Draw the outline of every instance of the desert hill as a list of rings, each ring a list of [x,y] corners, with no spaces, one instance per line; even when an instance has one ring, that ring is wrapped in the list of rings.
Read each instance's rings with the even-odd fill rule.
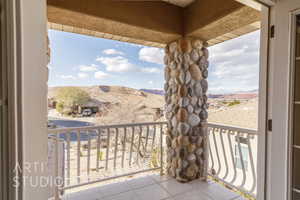
[[[131,88],[119,86],[106,86],[102,85],[100,86],[78,87],[89,93],[94,102],[98,103],[102,112],[101,116],[97,116],[90,120],[94,123],[98,124],[122,123],[139,122],[143,122],[157,120],[157,110],[163,110],[164,102],[164,97],[161,95],[154,94]],[[55,98],[56,92],[60,87],[49,87],[48,92],[48,98]]]

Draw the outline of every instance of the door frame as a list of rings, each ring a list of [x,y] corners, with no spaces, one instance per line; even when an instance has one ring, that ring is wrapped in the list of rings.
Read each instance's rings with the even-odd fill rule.
[[[16,200],[22,200],[22,179],[20,178],[21,174],[14,171],[16,165],[22,163],[22,124],[21,126],[22,120],[20,120],[22,110],[20,102],[21,102],[20,95],[21,83],[20,62],[21,60],[19,35],[20,34],[19,27],[20,12],[19,11],[20,6],[18,1],[14,0],[0,0],[1,10],[1,22],[0,26],[1,36],[0,40],[1,56],[0,69],[2,73],[0,78],[2,94],[2,111],[1,113],[3,121],[3,126],[2,133],[0,136],[0,149],[1,147],[0,158],[4,161],[0,170],[1,177],[0,188],[1,199]],[[18,175],[19,179],[19,187],[14,187],[13,182]]]
[[[288,152],[287,150],[288,155],[287,184],[287,193],[288,191],[287,198],[288,200],[292,199],[292,194],[294,190],[292,186],[292,173],[293,167],[292,163],[293,151],[293,129],[294,101],[294,89],[295,67],[295,63],[296,64],[295,60],[296,54],[295,56],[296,44],[296,36],[295,32],[297,27],[296,24],[296,19],[297,15],[300,15],[300,7],[296,10],[289,13],[290,17],[289,27],[290,27],[289,31],[290,43],[289,41],[290,49],[289,68],[290,72],[289,77],[290,84],[289,97],[289,117],[288,121],[289,125],[288,129]]]

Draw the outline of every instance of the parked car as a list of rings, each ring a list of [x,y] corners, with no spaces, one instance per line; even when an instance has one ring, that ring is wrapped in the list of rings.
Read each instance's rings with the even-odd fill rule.
[[[92,110],[90,109],[84,109],[82,112],[82,116],[84,117],[88,117],[92,115]]]

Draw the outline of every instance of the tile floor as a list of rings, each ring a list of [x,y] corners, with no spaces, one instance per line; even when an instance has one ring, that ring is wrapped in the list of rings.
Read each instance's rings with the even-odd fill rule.
[[[81,191],[66,193],[63,200],[243,200],[244,198],[220,185],[211,181],[207,183],[198,180],[183,184],[176,181],[165,176],[160,176],[155,174],[143,177],[133,178],[130,180],[125,181],[87,189]]]

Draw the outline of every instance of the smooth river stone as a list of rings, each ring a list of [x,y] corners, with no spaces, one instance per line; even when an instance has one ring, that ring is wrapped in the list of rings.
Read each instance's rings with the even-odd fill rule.
[[[187,150],[189,153],[193,153],[196,149],[196,145],[192,143],[188,145]],[[170,142],[171,144],[171,141]],[[197,152],[196,151],[196,153],[197,153]]]
[[[181,122],[180,122],[177,127],[178,132],[183,135],[187,135],[190,128],[190,127],[187,123]]]
[[[206,93],[208,88],[208,83],[206,79],[202,79],[204,80],[201,80],[201,82],[203,93]]]
[[[203,109],[199,107],[195,109],[194,110],[194,111],[198,116],[202,110]]]
[[[197,104],[198,98],[194,96],[191,98],[191,104],[194,106]]]
[[[169,65],[170,68],[172,69],[176,69],[177,67],[177,65],[175,61],[171,61]]]
[[[208,77],[208,70],[206,69],[204,69],[202,73],[203,77],[206,78]]]
[[[180,40],[179,43],[180,51],[183,53],[190,53],[192,49],[191,42],[189,39],[186,39],[184,38]]]
[[[193,106],[190,105],[187,107],[188,113],[193,113],[194,109]]]
[[[190,164],[185,160],[183,159],[178,159],[178,164],[179,168],[184,169]]]
[[[189,166],[186,171],[186,176],[189,178],[195,178],[196,177],[199,170],[198,166],[195,164],[193,164]]]
[[[197,62],[198,61],[200,57],[197,50],[195,48],[193,51],[192,49],[191,55],[191,59],[193,62]]]
[[[192,79],[197,80],[202,80],[202,75],[201,71],[198,66],[199,65],[193,64],[192,64],[189,69],[189,71],[191,75]]]
[[[178,144],[181,146],[188,146],[189,144],[189,137],[188,136],[180,135],[178,138]]]
[[[177,120],[175,116],[174,115],[171,121],[172,126],[175,128],[176,128],[177,124]]]
[[[184,71],[180,71],[179,78],[181,84],[184,84],[185,82],[185,76],[186,76]]]
[[[185,77],[185,83],[188,84],[191,80],[191,75],[189,71],[187,71]]]
[[[192,126],[196,126],[200,123],[200,119],[198,115],[194,114],[190,114],[192,115],[189,115],[188,119],[188,123]]]
[[[192,43],[193,48],[200,49],[202,49],[203,45],[203,42],[201,40],[195,39],[197,40],[193,40]]]
[[[206,61],[209,57],[209,52],[207,48],[203,48],[202,51],[203,51],[203,55],[206,59]]]
[[[189,99],[186,97],[182,97],[184,98],[180,98],[178,104],[180,107],[185,107],[189,105]]]
[[[200,113],[200,117],[202,120],[206,120],[208,118],[208,114],[206,110],[202,110]]]
[[[186,122],[188,118],[188,113],[186,109],[182,108],[180,108],[177,113],[177,121],[180,122]]]
[[[197,82],[194,87],[195,95],[199,97],[201,97],[203,93],[202,83],[201,85],[202,82]]]
[[[165,67],[164,72],[165,81],[168,82],[170,79],[170,68],[169,67]]]
[[[196,161],[196,157],[195,154],[191,153],[189,155],[188,153],[187,159],[189,162],[193,162]]]
[[[164,60],[164,64],[167,65],[168,65],[169,61],[169,56],[166,54],[165,53]]]
[[[174,53],[177,49],[177,42],[171,42],[173,43],[169,44],[169,51],[170,53]]]
[[[179,71],[177,70],[171,70],[170,74],[172,78],[175,78],[179,76]]]
[[[202,148],[198,148],[195,153],[196,153],[197,156],[201,156],[203,152],[203,149]]]
[[[180,87],[179,85],[178,94],[179,97],[183,97],[187,96],[188,92],[187,87],[185,85],[181,85]]]
[[[190,59],[190,54],[186,53],[184,53],[183,56],[183,61],[184,63],[188,63],[189,64],[191,57]]]

